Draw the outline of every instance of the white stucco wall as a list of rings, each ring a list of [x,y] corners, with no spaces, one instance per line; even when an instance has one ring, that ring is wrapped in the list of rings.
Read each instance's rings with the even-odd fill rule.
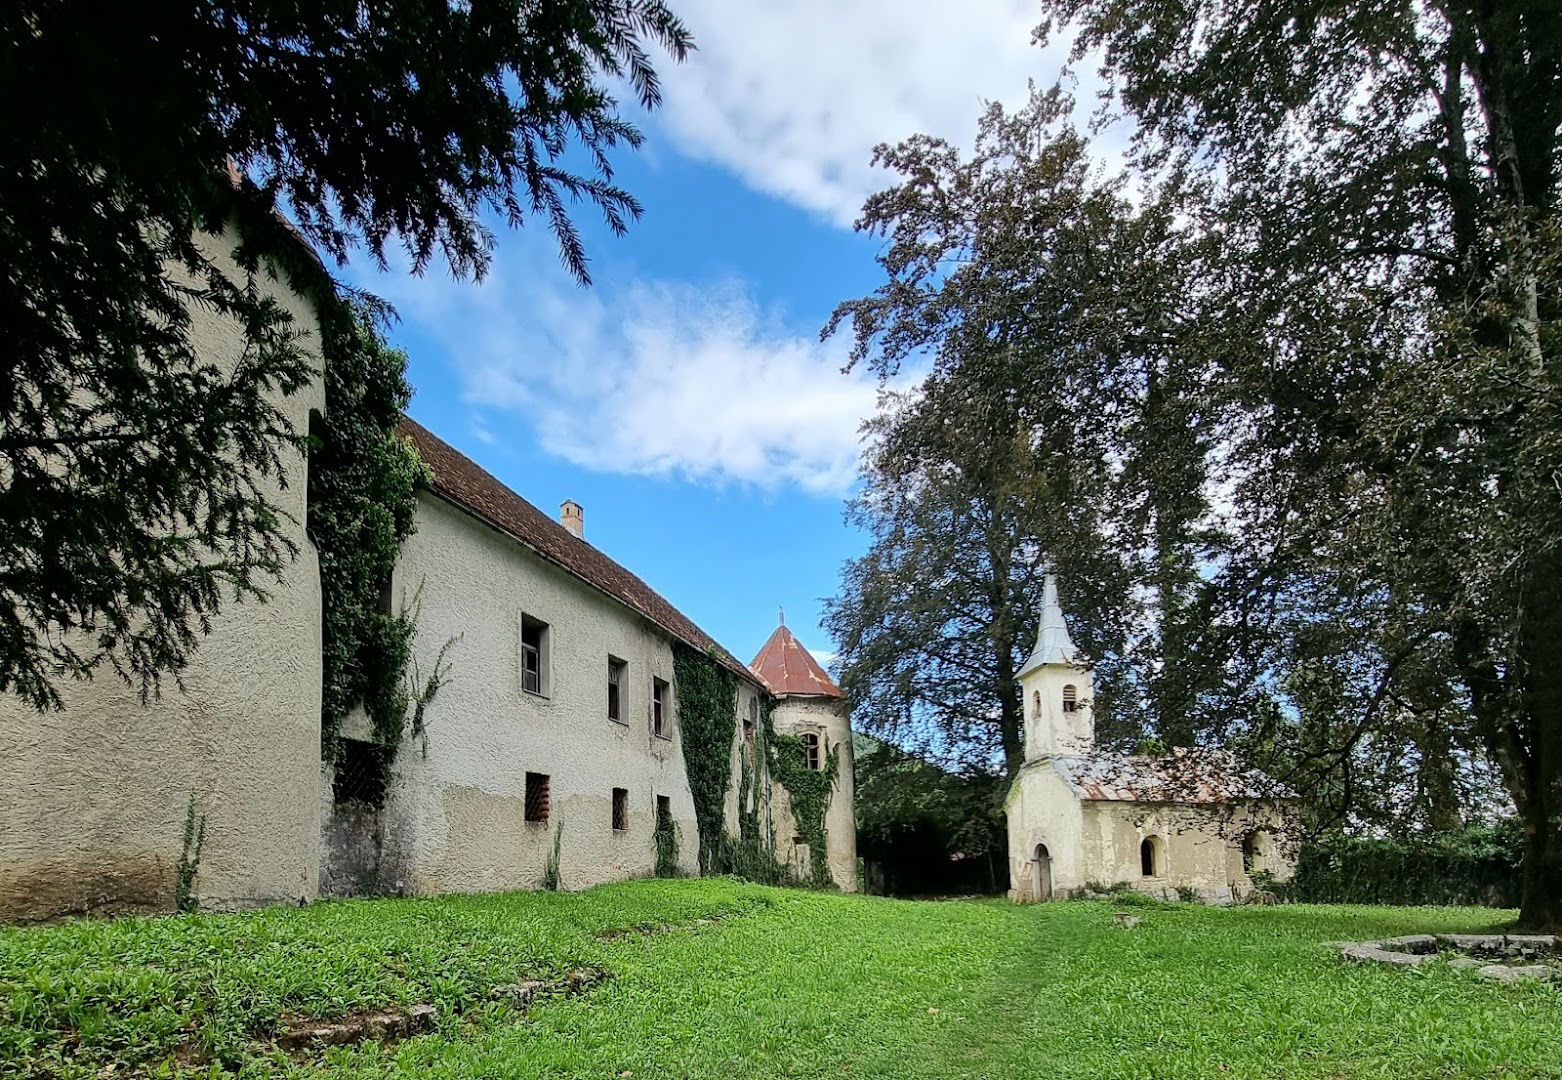
[[[774,729],[785,734],[818,733],[821,737],[821,754],[838,747],[839,759],[836,780],[825,815],[826,842],[831,878],[842,891],[856,891],[858,885],[854,808],[854,752],[848,712],[844,702],[836,698],[794,696],[780,699],[773,712]],[[795,862],[805,876],[809,871],[808,852],[792,842],[794,822],[785,789],[777,785],[774,798],[778,820],[777,828],[777,855]]]
[[[667,795],[680,833],[680,866],[691,874],[697,869],[697,829],[682,754],[671,649],[667,636],[649,621],[536,555],[530,549],[434,495],[423,494],[418,507],[417,530],[404,547],[393,582],[397,597],[410,596],[424,583],[415,650],[425,673],[446,640],[460,638],[447,654],[452,676],[427,712],[427,752],[410,742],[397,759],[385,814],[384,887],[420,893],[484,891],[540,886],[556,829],[561,829],[561,883],[571,889],[654,872],[655,796]],[[520,688],[519,629],[522,613],[549,624],[551,658],[549,695],[545,698]],[[552,807],[546,826],[524,821],[525,772],[549,775]],[[607,662],[609,654],[628,663],[625,724],[607,717]],[[653,676],[673,685],[671,737],[653,736],[650,719]],[[621,833],[611,828],[611,790],[617,786],[629,790],[630,829]],[[746,708],[746,684],[737,707]]]
[[[165,679],[161,697],[144,707],[137,692],[104,668],[92,681],[63,687],[65,710],[41,715],[11,696],[0,697],[0,918],[39,918],[84,911],[164,910],[170,908],[188,798],[193,790],[208,827],[195,890],[204,908],[229,908],[314,897],[319,844],[320,595],[317,558],[305,534],[306,475],[303,460],[288,454],[288,489],[268,484],[268,496],[295,519],[284,527],[301,551],[266,603],[226,604],[183,676],[185,690]],[[200,356],[232,366],[244,345],[237,323],[195,307],[191,332]],[[318,350],[318,322],[309,302],[273,281],[263,283],[310,335],[303,345]],[[282,402],[289,419],[300,430],[307,430],[309,410],[325,408],[318,382]],[[207,252],[231,270],[231,238],[206,243]]]
[[[1034,891],[1034,856],[1038,845],[1045,845],[1050,861],[1052,896],[1058,897],[1088,881],[1089,854],[1084,848],[1080,805],[1063,779],[1042,760],[1027,763],[1012,785],[1005,805],[1010,857],[1010,898],[1018,902],[1029,902],[1038,898]]]

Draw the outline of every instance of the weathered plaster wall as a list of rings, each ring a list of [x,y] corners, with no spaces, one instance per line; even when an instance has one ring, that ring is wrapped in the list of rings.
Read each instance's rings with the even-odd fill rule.
[[[92,681],[64,687],[64,711],[40,715],[13,697],[0,697],[0,919],[32,919],[89,911],[166,910],[172,906],[174,869],[191,791],[207,821],[206,841],[195,889],[203,908],[233,908],[315,896],[319,840],[320,595],[317,558],[304,532],[306,476],[304,461],[289,454],[287,490],[268,484],[268,495],[295,520],[288,528],[301,553],[266,603],[226,604],[185,672],[183,692],[169,679],[150,706],[106,669]],[[233,365],[242,350],[242,333],[232,320],[194,308],[192,332],[200,355]],[[263,284],[311,335],[306,346],[318,347],[318,324],[309,303],[273,281]],[[310,410],[325,408],[319,382],[283,402],[291,422],[305,431]],[[221,262],[231,243],[213,240],[207,250]]]
[[[1279,810],[1270,804],[1244,804],[1210,807],[1097,801],[1084,803],[1084,831],[1093,841],[1100,861],[1090,879],[1105,884],[1124,881],[1143,891],[1173,899],[1179,889],[1192,889],[1202,901],[1224,903],[1243,897],[1252,887],[1243,869],[1242,843],[1245,836],[1256,830],[1277,837],[1284,824]],[[1140,852],[1144,838],[1154,836],[1163,843],[1161,864],[1152,878],[1143,876]],[[1269,869],[1279,881],[1289,879],[1294,870],[1294,856],[1288,846],[1275,841]]]
[[[776,705],[773,714],[774,728],[781,733],[795,735],[810,731],[821,735],[821,755],[839,747],[837,778],[825,815],[826,840],[831,877],[842,891],[857,891],[857,864],[854,810],[854,753],[848,713],[843,701],[833,698],[793,696],[781,699]],[[777,855],[792,861],[806,877],[809,869],[809,854],[806,847],[792,843],[795,821],[791,814],[790,800],[778,784],[774,796],[777,818]]]
[[[1082,831],[1080,805],[1064,780],[1041,759],[1027,764],[1012,786],[1005,805],[1010,857],[1010,898],[1018,902],[1035,901],[1033,864],[1037,845],[1045,845],[1049,856],[1053,896],[1060,896],[1089,880],[1087,871],[1094,860],[1090,839]]]
[[[697,830],[683,760],[675,691],[669,738],[651,734],[652,677],[674,684],[672,651],[665,634],[647,620],[535,555],[530,549],[443,500],[427,493],[419,499],[418,530],[405,544],[395,575],[395,594],[409,598],[423,585],[415,652],[421,671],[428,672],[445,641],[459,639],[449,652],[450,680],[427,711],[426,753],[416,741],[407,742],[395,764],[385,815],[384,888],[422,893],[483,891],[540,886],[556,830],[560,830],[562,884],[571,889],[654,872],[655,796],[667,795],[680,833],[680,865],[689,874],[697,869]],[[544,697],[521,689],[519,633],[522,613],[549,624],[549,695]],[[549,775],[552,807],[546,825],[524,821],[525,772]],[[607,663],[609,654],[628,663],[624,724],[607,716]],[[617,786],[629,790],[630,828],[622,832],[611,829],[611,790]],[[752,688],[745,685],[738,698],[741,711]],[[736,800],[729,796],[729,811],[735,822]]]

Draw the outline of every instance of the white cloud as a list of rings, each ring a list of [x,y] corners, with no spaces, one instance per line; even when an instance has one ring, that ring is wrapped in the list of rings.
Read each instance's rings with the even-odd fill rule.
[[[846,226],[854,220],[865,197],[885,184],[886,176],[869,168],[872,147],[921,132],[940,136],[969,147],[984,100],[1017,104],[1027,94],[1027,79],[1046,86],[1057,77],[1067,53],[1066,43],[1037,49],[1030,36],[1042,16],[1034,0],[794,0],[768,3],[721,0],[679,0],[676,9],[695,36],[699,48],[683,66],[661,62],[666,102],[654,121],[684,154],[728,167],[752,188],[791,201]]]
[[[854,480],[860,449],[859,425],[876,407],[878,384],[860,370],[842,375],[846,344],[791,333],[738,282],[722,282],[707,287],[671,282],[637,282],[618,290],[605,283],[584,291],[555,273],[518,272],[502,258],[482,285],[403,278],[388,291],[404,315],[437,339],[453,362],[463,399],[474,409],[477,436],[490,442],[504,414],[521,416],[534,431],[543,450],[580,465],[605,471],[676,477],[707,483],[740,483],[768,489],[792,486],[820,495],[839,496]]]

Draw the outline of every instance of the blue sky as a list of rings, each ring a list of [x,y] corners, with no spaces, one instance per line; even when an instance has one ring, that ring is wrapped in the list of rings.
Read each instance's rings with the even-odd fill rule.
[[[439,265],[421,277],[354,266],[348,276],[394,303],[402,318],[390,335],[411,357],[412,415],[549,514],[567,497],[584,504],[586,539],[636,572],[741,658],[750,659],[774,627],[778,606],[806,646],[823,655],[834,649],[819,625],[823,598],[836,592],[842,562],[863,550],[867,540],[841,520],[856,469],[859,424],[873,409],[879,386],[868,372],[841,373],[848,341],[818,342],[818,332],[835,304],[878,286],[877,241],[849,227],[864,197],[885,183],[870,167],[872,146],[923,130],[968,145],[983,100],[1019,101],[1030,78],[1048,84],[1060,70],[1060,52],[1033,47],[1028,32],[1039,16],[1030,3],[998,0],[957,4],[932,0],[793,0],[786,4],[676,0],[700,49],[677,69],[664,59],[665,103],[652,117],[638,116],[648,144],[616,157],[617,177],[647,211],[626,237],[615,238],[581,207],[594,284],[580,289],[560,268],[553,239],[541,222],[499,233],[495,262],[483,283],[457,282]]]

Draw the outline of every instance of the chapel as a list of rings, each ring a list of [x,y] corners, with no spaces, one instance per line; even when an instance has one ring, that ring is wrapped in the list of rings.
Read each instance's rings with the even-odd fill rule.
[[[1206,902],[1227,903],[1242,900],[1259,883],[1289,879],[1295,867],[1293,796],[1263,773],[1244,768],[1232,752],[1213,748],[1179,748],[1157,755],[1118,753],[1095,745],[1091,662],[1072,641],[1059,600],[1055,575],[1046,575],[1035,647],[1019,673],[1025,707],[1025,761],[1006,798],[1012,899],[1018,902],[1043,901],[1084,889],[1124,884],[1162,898],[1195,897]]]

